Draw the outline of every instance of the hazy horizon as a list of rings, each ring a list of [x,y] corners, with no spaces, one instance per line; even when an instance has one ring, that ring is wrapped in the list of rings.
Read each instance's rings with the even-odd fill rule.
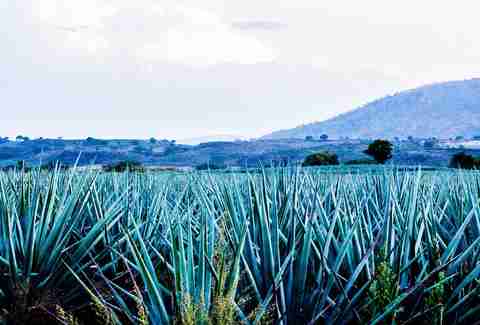
[[[301,2],[265,0],[261,2],[211,0],[207,2],[138,0],[133,4],[124,0],[108,1],[93,0],[73,1],[45,0],[41,2],[8,0],[0,5],[0,19],[5,27],[0,38],[0,59],[1,136],[85,138],[89,136],[101,138],[154,138],[183,139],[228,135],[246,138],[258,137],[274,131],[330,118],[387,95],[431,83],[480,77],[480,45],[478,33],[480,22],[476,17],[480,4],[463,1],[449,3],[404,1],[399,4],[373,0],[355,4],[345,0],[320,3],[308,0]]]

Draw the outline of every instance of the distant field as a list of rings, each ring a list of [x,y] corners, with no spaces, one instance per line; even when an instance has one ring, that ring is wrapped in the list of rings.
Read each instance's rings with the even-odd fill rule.
[[[405,322],[472,324],[480,319],[480,173],[449,170],[404,170],[397,168],[291,168],[265,168],[251,173],[188,172],[100,173],[94,170],[47,172],[36,170],[26,173],[16,171],[0,172],[0,277],[2,319],[27,323],[90,324],[199,324],[273,324],[281,319],[286,324],[349,323],[353,324]]]

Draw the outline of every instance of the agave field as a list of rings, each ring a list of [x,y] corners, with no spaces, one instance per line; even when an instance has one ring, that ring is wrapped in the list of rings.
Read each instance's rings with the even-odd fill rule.
[[[3,324],[351,324],[474,324],[480,321],[480,173],[456,171],[403,171],[393,169],[362,173],[338,173],[292,167],[281,169],[266,169],[258,173],[228,174],[204,173],[104,173],[92,170],[14,171],[0,173],[0,317]]]

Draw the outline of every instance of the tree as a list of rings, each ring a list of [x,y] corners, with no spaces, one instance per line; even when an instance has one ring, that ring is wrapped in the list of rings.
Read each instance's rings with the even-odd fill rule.
[[[306,167],[307,166],[320,166],[335,165],[339,165],[338,157],[336,154],[327,152],[322,152],[318,153],[312,154],[306,157],[302,165],[302,166]]]
[[[104,145],[108,142],[105,140],[96,139],[92,137],[87,137],[85,141],[86,145]]]
[[[16,138],[17,141],[28,141],[29,139],[28,137],[20,135],[19,134]]]
[[[327,141],[329,138],[330,137],[326,134],[322,134],[320,137],[320,140],[323,141]]]
[[[364,151],[364,153],[372,157],[378,163],[383,164],[388,160],[392,158],[392,156],[393,144],[386,140],[377,139],[379,140],[376,140],[368,146],[368,149]]]
[[[449,166],[452,168],[467,169],[479,169],[480,167],[480,159],[476,158],[471,155],[469,155],[464,152],[460,152],[452,156]]]

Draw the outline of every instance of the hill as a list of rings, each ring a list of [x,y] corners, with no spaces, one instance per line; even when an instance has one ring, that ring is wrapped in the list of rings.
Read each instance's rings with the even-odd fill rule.
[[[300,126],[293,129],[277,131],[262,138],[267,139],[302,138],[309,136],[318,137],[323,134],[327,134],[332,138],[339,138],[343,137],[367,139],[372,138],[391,138],[396,137],[405,138],[409,136],[420,138],[436,137],[446,139],[458,136],[470,137],[480,135],[480,78],[462,81],[455,81],[430,85],[400,93],[377,100],[364,106],[326,121]]]

